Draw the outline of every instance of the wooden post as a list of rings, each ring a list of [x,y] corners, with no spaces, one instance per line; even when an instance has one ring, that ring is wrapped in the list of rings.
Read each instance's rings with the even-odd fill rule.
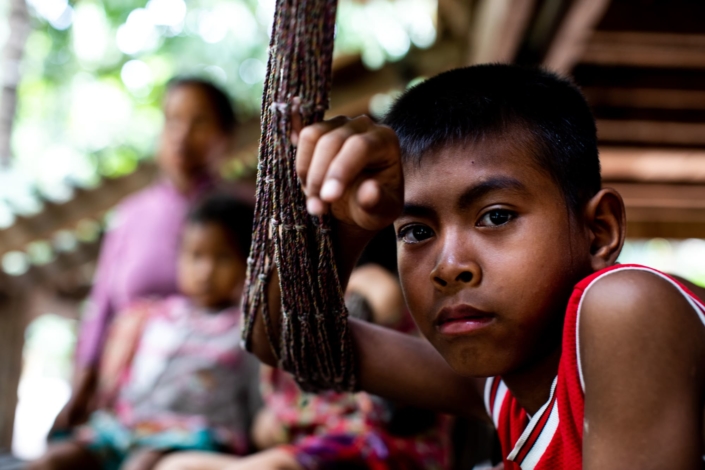
[[[606,11],[611,0],[575,0],[568,12],[552,42],[544,60],[544,66],[559,73],[566,74],[570,73],[575,65],[580,59],[587,45],[593,30]]]
[[[24,289],[8,289],[4,292],[0,292],[0,449],[9,450],[11,447],[18,388],[22,365],[22,351],[24,343],[24,336],[27,320],[25,313],[28,300]]]
[[[29,14],[27,8],[26,0],[11,0],[9,15],[9,34],[4,49],[1,63],[3,74],[0,92],[0,165],[8,165],[11,157],[11,136],[17,101],[17,89],[20,79],[20,63],[24,53],[25,44],[30,30]]]

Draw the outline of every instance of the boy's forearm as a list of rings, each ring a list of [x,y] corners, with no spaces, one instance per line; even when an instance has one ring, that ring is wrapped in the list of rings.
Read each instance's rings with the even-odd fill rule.
[[[335,221],[335,232],[334,244],[336,256],[336,263],[340,282],[343,291],[345,291],[352,272],[356,265],[364,249],[367,245],[374,237],[379,232],[366,230],[337,221]]]
[[[463,377],[455,373],[428,341],[351,318],[350,323],[360,373],[359,377],[362,390],[398,402],[430,410],[458,415],[483,419],[487,418],[477,379]]]
[[[273,350],[279,343],[280,336],[281,298],[281,293],[278,272],[275,266],[268,288],[267,301],[269,318],[271,319],[271,325],[273,329],[272,334],[275,344],[271,345],[270,340],[265,327],[263,316],[261,310],[257,312],[254,322],[251,344],[252,348],[251,352],[263,363],[273,367],[278,367],[278,360]]]

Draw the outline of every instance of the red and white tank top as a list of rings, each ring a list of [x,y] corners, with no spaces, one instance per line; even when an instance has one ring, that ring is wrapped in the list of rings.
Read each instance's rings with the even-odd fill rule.
[[[705,306],[684,286],[670,277],[654,269],[637,265],[616,265],[597,272],[586,278],[576,285],[567,307],[562,343],[562,353],[557,376],[554,381],[548,402],[531,418],[519,405],[499,376],[487,380],[485,390],[485,405],[497,429],[507,470],[531,470],[582,469],[582,448],[584,409],[584,384],[580,363],[580,354],[578,328],[581,305],[586,293],[597,280],[619,270],[639,270],[652,272],[671,283],[682,293],[705,324]]]

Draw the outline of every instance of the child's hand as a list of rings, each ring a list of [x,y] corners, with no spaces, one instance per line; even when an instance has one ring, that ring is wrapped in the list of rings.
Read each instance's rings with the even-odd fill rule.
[[[333,216],[341,222],[370,231],[377,231],[391,224],[401,212],[403,201],[403,182],[399,144],[396,134],[388,127],[376,124],[367,115],[354,118],[339,117],[309,126],[296,133],[298,119],[294,119],[294,134],[292,139],[298,147],[296,163],[296,169],[307,197],[307,210],[314,215],[321,215],[330,210]]]

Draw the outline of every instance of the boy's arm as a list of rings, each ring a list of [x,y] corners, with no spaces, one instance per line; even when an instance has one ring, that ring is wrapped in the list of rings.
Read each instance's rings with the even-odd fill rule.
[[[364,391],[395,401],[421,408],[462,416],[488,419],[484,406],[481,391],[484,380],[466,378],[456,374],[429,342],[424,339],[400,333],[393,330],[354,319],[349,319],[355,347],[361,387]]]
[[[401,211],[403,200],[403,181],[399,144],[393,131],[364,116],[353,119],[340,117],[307,127],[294,139],[298,145],[296,168],[307,196],[308,212],[318,215],[329,211],[335,218],[336,252],[339,276],[344,288],[360,253],[375,234],[392,223]],[[427,341],[368,324],[351,320],[350,324],[357,355],[361,388],[366,391],[408,404],[456,414],[484,416],[483,402],[475,381],[458,376]],[[254,323],[253,351],[263,362],[276,367],[276,360],[269,345],[262,320],[259,314]],[[278,327],[281,299],[276,273],[269,287],[269,313]]]
[[[699,317],[683,295],[667,281],[650,272],[626,271],[612,274],[596,282],[586,295],[579,325],[581,361],[585,385],[585,407],[583,461],[586,470],[635,468],[646,469],[702,469],[702,445],[703,385],[705,381],[705,330]]]

